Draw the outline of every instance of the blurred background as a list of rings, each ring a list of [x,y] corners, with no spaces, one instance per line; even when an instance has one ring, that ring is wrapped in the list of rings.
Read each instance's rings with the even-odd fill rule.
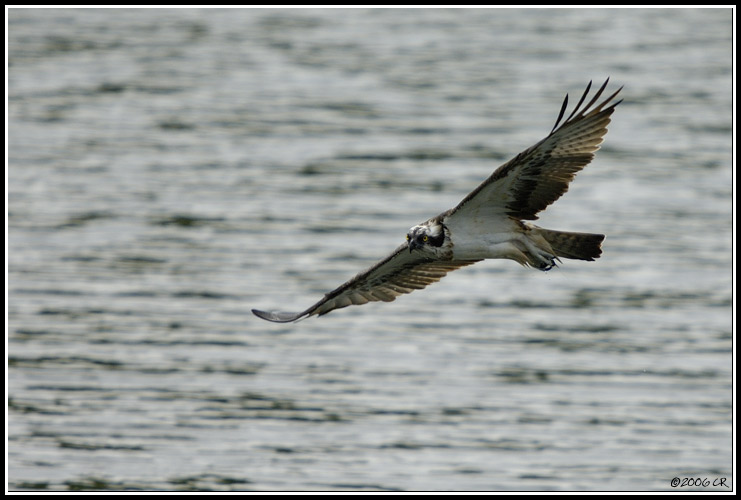
[[[673,490],[672,478],[708,478],[707,490],[732,491],[732,192],[732,9],[396,9],[9,9],[8,23],[7,316],[8,487],[12,490]],[[590,80],[599,85],[610,76],[608,91],[625,86],[605,143],[593,162],[537,223],[547,228],[606,233],[603,257],[595,262],[568,261],[546,274],[506,261],[488,261],[458,271],[422,292],[281,326],[253,317],[250,308],[301,310],[400,245],[408,228],[453,206],[500,165],[550,132],[566,92],[574,105]]]

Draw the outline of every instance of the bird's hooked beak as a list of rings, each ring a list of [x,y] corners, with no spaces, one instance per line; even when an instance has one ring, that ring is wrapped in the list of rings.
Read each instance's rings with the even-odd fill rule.
[[[421,246],[414,238],[409,238],[408,241],[408,245],[409,253],[410,253]]]

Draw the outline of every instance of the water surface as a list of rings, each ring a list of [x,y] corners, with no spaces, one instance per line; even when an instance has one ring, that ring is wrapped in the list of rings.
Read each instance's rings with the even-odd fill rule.
[[[723,478],[732,487],[732,14],[730,10],[517,10],[227,10],[11,9],[8,21],[8,483],[10,490],[672,490],[672,478]],[[388,304],[367,304],[289,325],[270,324],[252,316],[250,308],[301,310],[399,245],[409,227],[453,206],[499,165],[550,131],[566,91],[576,100],[588,81],[611,76],[610,89],[624,85],[623,98],[598,157],[538,222],[547,228],[606,233],[603,257],[594,263],[570,261],[545,274],[505,261],[488,261],[453,273],[438,284]],[[699,489],[731,491],[719,484]]]

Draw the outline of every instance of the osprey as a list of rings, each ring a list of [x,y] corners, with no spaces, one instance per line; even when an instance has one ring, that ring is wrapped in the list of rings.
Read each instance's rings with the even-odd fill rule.
[[[608,83],[609,77],[587,104],[582,107],[591,87],[591,81],[572,113],[561,123],[569,101],[566,95],[554,127],[548,136],[500,167],[455,207],[411,228],[406,235],[406,241],[384,259],[327,294],[315,304],[300,313],[253,311],[261,319],[276,322],[292,322],[309,316],[326,314],[335,309],[377,301],[393,301],[397,296],[418,290],[440,280],[449,272],[485,259],[511,259],[523,265],[546,271],[554,267],[560,258],[592,261],[601,255],[602,234],[568,232],[545,229],[526,221],[538,219],[537,214],[564,194],[575,174],[589,163],[602,142],[615,107],[623,100],[612,102],[622,87],[602,102],[595,105]]]

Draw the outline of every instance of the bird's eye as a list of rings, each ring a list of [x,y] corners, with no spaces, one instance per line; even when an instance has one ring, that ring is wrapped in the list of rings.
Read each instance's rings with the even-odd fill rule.
[[[406,236],[406,241],[409,241],[410,239],[410,237],[408,233]]]
[[[422,239],[425,242],[427,242],[429,238],[428,237],[427,235],[424,235]]]

